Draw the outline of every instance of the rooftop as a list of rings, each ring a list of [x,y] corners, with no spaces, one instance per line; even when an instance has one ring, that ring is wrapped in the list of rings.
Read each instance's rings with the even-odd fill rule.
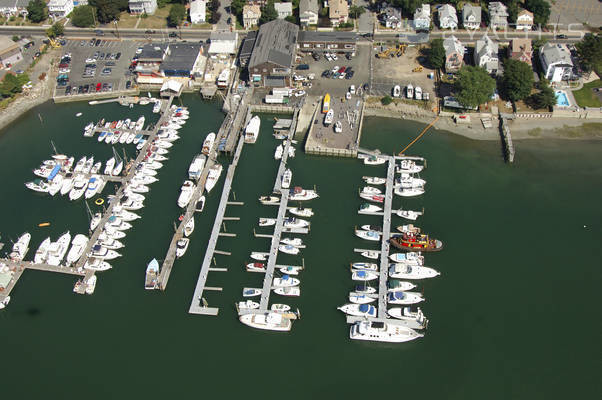
[[[316,0],[300,0],[299,5],[299,13],[302,14],[308,11],[311,11],[317,14],[319,10],[318,1]]]
[[[140,62],[147,61],[159,61],[163,60],[164,54],[168,46],[168,43],[162,43],[160,44],[147,44],[143,46],[142,51],[139,55],[138,58]]]
[[[178,44],[169,44],[169,53],[161,66],[161,70],[182,71],[188,71],[192,70],[200,52],[201,45],[197,44],[187,44],[182,43]]]
[[[298,37],[298,42],[356,42],[358,38],[357,33],[353,32],[335,31],[331,32],[309,31],[300,31]]]
[[[262,64],[266,62],[270,62],[283,67],[289,68],[293,65],[296,49],[297,35],[299,27],[296,25],[283,20],[277,19],[262,25],[259,30],[249,63],[250,67]]]

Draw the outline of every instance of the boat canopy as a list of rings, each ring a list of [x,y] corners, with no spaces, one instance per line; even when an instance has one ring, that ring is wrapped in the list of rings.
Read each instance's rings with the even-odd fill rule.
[[[401,300],[405,298],[406,296],[403,292],[399,291],[397,292],[389,293],[389,298],[392,300]]]
[[[286,280],[290,279],[290,276],[288,274],[284,274],[282,278],[282,280]]]
[[[367,304],[362,304],[360,305],[359,306],[359,311],[362,312],[370,312],[372,307],[373,306],[371,306]]]
[[[56,164],[58,165],[55,165],[48,177],[48,181],[51,181],[58,173],[61,169],[61,165],[60,164]]]

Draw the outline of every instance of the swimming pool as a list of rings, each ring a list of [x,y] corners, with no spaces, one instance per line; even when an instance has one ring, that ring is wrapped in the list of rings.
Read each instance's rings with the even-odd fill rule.
[[[567,95],[564,91],[556,91],[555,93],[556,101],[558,106],[567,107],[570,105]]]

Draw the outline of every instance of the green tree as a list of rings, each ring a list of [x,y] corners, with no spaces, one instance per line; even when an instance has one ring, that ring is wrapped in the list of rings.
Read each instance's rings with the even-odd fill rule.
[[[445,65],[445,61],[446,57],[445,54],[445,50],[443,46],[443,39],[435,39],[431,41],[430,46],[428,53],[428,59],[430,64],[433,68],[440,69]]]
[[[602,37],[589,33],[586,34],[581,42],[576,43],[577,51],[585,70],[589,71],[593,70],[602,71]]]
[[[278,15],[278,14],[274,6],[274,1],[272,0],[268,0],[268,1],[265,6],[261,8],[261,15],[259,21],[260,25],[271,21],[277,19]]]
[[[109,23],[115,20],[119,20],[121,9],[122,11],[123,2],[118,0],[95,0],[88,2],[92,5],[96,7],[97,11],[97,16],[98,22],[103,23]]]
[[[64,26],[63,24],[59,22],[55,22],[51,27],[50,30],[51,30],[54,37],[60,36],[64,34]]]
[[[524,62],[512,59],[507,59],[504,63],[504,72],[502,80],[502,86],[503,92],[511,101],[518,101],[527,98],[530,94],[533,87],[533,70],[531,66]]]
[[[5,76],[0,85],[0,94],[4,97],[11,97],[18,93],[22,92],[22,85],[17,77],[13,73],[9,73],[5,75]]]
[[[218,11],[212,11],[209,21],[209,23],[213,24],[217,24],[219,21],[221,17],[221,13]]]
[[[496,86],[496,82],[488,73],[484,68],[473,66],[464,66],[459,70],[455,84],[456,97],[463,106],[470,107],[476,107],[488,101],[493,94]]]
[[[540,92],[534,94],[529,98],[529,102],[532,107],[536,109],[541,109],[545,108],[549,109],[556,105],[557,101],[553,89],[549,86],[545,80],[542,80],[539,85]]]
[[[18,42],[20,39],[21,38],[17,35],[13,35],[12,37],[12,41],[14,42]]]
[[[72,13],[71,20],[72,24],[77,27],[89,27],[93,26],[95,21],[94,14],[95,11],[93,7],[89,5],[82,5],[84,6],[79,6],[74,9]]]
[[[551,8],[549,3],[545,0],[526,0],[526,8],[534,14],[534,23],[538,25],[545,26],[548,22],[550,16]]]
[[[21,87],[30,81],[30,77],[25,73],[20,73],[22,74],[17,74],[16,77],[18,82]]]
[[[385,106],[386,106],[392,103],[393,99],[389,96],[388,95],[381,98],[381,104]]]
[[[242,14],[243,8],[246,3],[246,0],[232,0],[230,7],[233,14],[240,18],[242,18]]]
[[[286,17],[285,16],[285,20],[288,22],[295,24],[297,24],[297,19],[294,15],[290,15]]]
[[[182,4],[177,3],[172,5],[168,17],[168,25],[174,27],[179,26],[180,24],[185,18],[187,14],[186,9]]]
[[[426,0],[392,0],[391,4],[396,7],[401,8],[404,15],[409,17],[413,17],[413,14],[416,9],[421,6],[422,3],[429,3],[432,1]]]
[[[349,16],[353,18],[354,19],[358,19],[366,10],[363,6],[359,6],[353,5],[349,8]]]
[[[221,4],[219,0],[212,0],[208,3],[208,7],[211,12],[217,12],[219,9]]]
[[[507,7],[507,11],[509,15],[508,18],[508,22],[512,23],[516,23],[517,18],[519,10],[518,4],[518,0],[505,0],[505,4]]]
[[[48,15],[45,1],[39,0],[31,0],[27,7],[28,14],[27,18],[34,23],[38,23],[43,21],[47,19]]]
[[[169,2],[169,0],[157,0],[157,4],[158,8],[164,8]]]

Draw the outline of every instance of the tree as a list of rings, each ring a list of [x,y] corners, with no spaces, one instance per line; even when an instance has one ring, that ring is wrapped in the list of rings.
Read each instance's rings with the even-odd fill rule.
[[[531,66],[524,62],[512,59],[507,59],[504,63],[504,72],[502,80],[503,92],[511,101],[518,101],[526,98],[530,95],[533,85],[533,71]]]
[[[20,73],[22,74],[17,74],[16,76],[18,83],[21,87],[26,84],[30,81],[30,77],[25,73]]]
[[[506,0],[505,2],[507,7],[507,11],[509,15],[508,18],[508,22],[512,23],[516,23],[517,18],[519,10],[518,4],[518,0]]]
[[[548,82],[544,80],[539,83],[540,92],[534,94],[530,96],[529,101],[532,107],[538,109],[546,108],[549,109],[556,105],[557,101],[553,89],[546,83]]]
[[[274,1],[272,0],[268,0],[268,1],[265,6],[261,8],[261,15],[259,21],[260,25],[271,21],[277,19],[278,15],[278,14],[274,6]]]
[[[12,41],[14,42],[18,42],[20,39],[21,38],[17,35],[13,35],[12,37]]]
[[[407,16],[413,16],[414,11],[419,7],[420,7],[422,3],[430,3],[430,1],[416,0],[392,0],[391,4],[396,7],[402,8],[403,13]]]
[[[526,8],[534,14],[534,23],[538,25],[545,26],[549,19],[551,10],[550,5],[546,0],[526,0]]]
[[[443,46],[443,39],[433,39],[430,44],[430,48],[428,52],[428,58],[430,65],[434,68],[438,69],[442,68],[445,64],[445,60],[446,58],[445,54],[445,50]]]
[[[219,9],[221,4],[219,0],[212,0],[210,1],[212,2],[208,3],[208,7],[211,12],[217,12]]]
[[[350,15],[353,19],[357,19],[367,10],[362,6],[358,6],[352,5],[349,9],[349,17]]]
[[[13,73],[9,73],[5,75],[5,76],[0,85],[0,94],[4,97],[11,97],[18,93],[22,92],[22,85],[17,77]]]
[[[213,24],[217,24],[219,21],[221,17],[221,13],[218,11],[212,11],[211,16],[209,20],[209,23]]]
[[[121,10],[122,2],[117,0],[94,0],[89,3],[97,8],[97,18],[100,23],[109,23],[115,20],[119,20]]]
[[[493,94],[496,86],[496,82],[488,73],[484,68],[473,66],[464,66],[459,70],[455,84],[456,97],[463,106],[470,107],[476,107],[488,101]]]
[[[602,37],[590,33],[586,34],[581,42],[576,43],[577,51],[585,70],[589,71],[593,70],[600,71],[602,70]]]
[[[48,15],[47,12],[46,3],[41,0],[31,0],[27,6],[28,16],[27,16],[29,20],[35,23],[41,22],[47,19]]]
[[[230,6],[232,13],[233,14],[239,17],[243,16],[242,15],[243,8],[246,3],[246,0],[232,0]]]
[[[93,26],[95,21],[94,16],[94,12],[95,12],[93,7],[89,5],[85,5],[81,6],[75,7],[72,13],[71,20],[72,24],[77,27],[89,27]]]
[[[185,18],[187,14],[186,9],[182,4],[177,3],[172,5],[168,17],[168,25],[174,27],[179,26],[180,24]]]
[[[64,34],[64,26],[63,24],[59,22],[55,22],[50,28],[54,36],[55,37],[60,36]]]
[[[285,21],[295,24],[297,24],[297,20],[295,16],[293,15],[288,15],[290,16],[285,17]]]
[[[385,106],[386,106],[392,103],[393,99],[389,96],[388,95],[381,98],[381,104]]]

